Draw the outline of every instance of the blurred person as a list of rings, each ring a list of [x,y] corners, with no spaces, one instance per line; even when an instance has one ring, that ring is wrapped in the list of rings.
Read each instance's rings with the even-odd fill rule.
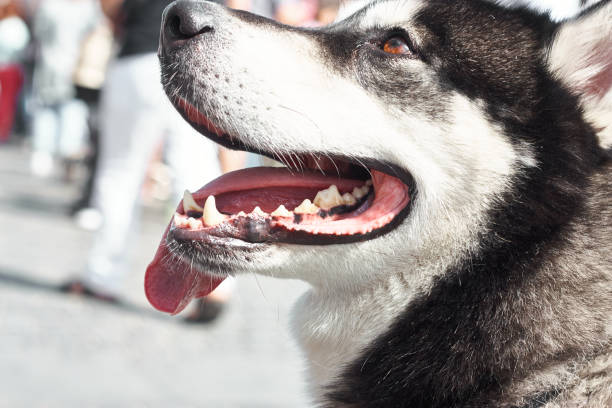
[[[226,6],[234,9],[247,11],[270,18],[274,17],[279,0],[227,0],[225,3]]]
[[[318,25],[327,25],[332,23],[335,19],[339,9],[340,5],[340,0],[319,0],[319,5],[316,16],[316,21]]]
[[[108,66],[113,54],[114,39],[111,24],[107,19],[101,19],[96,28],[92,30],[82,44],[80,55],[74,74],[74,81],[76,89],[76,96],[87,104],[88,110],[88,146],[83,162],[86,173],[85,180],[80,191],[80,195],[71,206],[70,213],[76,217],[77,224],[81,227],[88,230],[97,229],[101,221],[100,213],[92,209],[93,183],[97,166],[97,160],[99,148],[99,103],[101,90],[105,80]]]
[[[295,26],[309,25],[314,21],[316,14],[318,4],[317,0],[227,0],[226,5],[231,8],[247,11],[270,18],[273,18],[282,23]]]
[[[4,142],[9,139],[14,120],[17,103],[17,99],[23,83],[23,74],[20,62],[22,54],[28,44],[30,37],[29,30],[20,15],[20,11],[16,1],[10,0],[0,0],[0,142]]]
[[[208,179],[216,178],[221,172],[219,158],[223,164],[223,171],[243,166],[243,154],[218,150],[217,146],[192,129],[171,106],[161,86],[157,49],[162,10],[172,1],[164,0],[102,0],[102,9],[114,24],[121,45],[117,58],[111,64],[102,93],[100,111],[100,149],[94,187],[93,199],[102,215],[102,224],[96,235],[86,268],[79,279],[67,282],[61,289],[67,292],[92,296],[102,300],[117,302],[121,293],[123,279],[129,268],[129,246],[137,229],[139,210],[139,196],[150,159],[161,140],[165,140],[165,158],[172,171],[174,196],[178,200],[185,189],[196,190]],[[217,293],[219,303],[214,305],[213,318],[219,314],[221,302],[226,301],[231,283]],[[199,312],[206,313],[211,309],[207,303],[201,312],[199,307],[191,317],[197,321]]]
[[[276,11],[274,17],[276,20],[284,24],[295,26],[310,26],[314,24],[318,6],[318,0],[282,0],[277,2]]]
[[[37,47],[35,56],[32,95],[33,102],[32,133],[32,143],[33,151],[30,163],[32,173],[38,176],[48,176],[52,173],[56,156],[65,161],[78,159],[83,152],[85,139],[87,134],[87,105],[75,97],[75,88],[73,82],[73,75],[80,55],[81,43],[100,18],[99,6],[95,0],[46,0],[39,3],[34,15],[32,25],[33,37]]]
[[[28,20],[35,14],[38,7],[44,0],[16,0],[22,12],[26,18],[26,20]]]

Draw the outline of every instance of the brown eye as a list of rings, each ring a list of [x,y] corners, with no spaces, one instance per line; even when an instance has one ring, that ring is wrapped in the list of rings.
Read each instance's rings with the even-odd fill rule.
[[[410,54],[411,52],[410,48],[404,38],[400,36],[393,36],[385,41],[383,45],[383,50],[388,53],[398,55],[406,54]]]

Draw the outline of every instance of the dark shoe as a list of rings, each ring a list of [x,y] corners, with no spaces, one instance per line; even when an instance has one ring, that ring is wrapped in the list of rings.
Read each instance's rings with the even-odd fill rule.
[[[197,299],[195,309],[185,319],[185,323],[209,323],[215,320],[223,311],[225,307],[225,302],[221,302],[216,300],[211,300],[207,298]]]
[[[63,293],[81,296],[88,297],[105,302],[114,304],[118,304],[119,302],[118,298],[113,296],[108,295],[97,292],[86,285],[80,280],[74,279],[60,285],[58,289]]]

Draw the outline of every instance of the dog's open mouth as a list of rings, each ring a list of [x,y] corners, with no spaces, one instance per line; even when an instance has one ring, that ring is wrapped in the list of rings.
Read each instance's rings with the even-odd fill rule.
[[[209,240],[211,235],[220,238],[233,238],[252,243],[263,242],[281,242],[303,244],[336,244],[371,238],[371,234],[389,225],[410,203],[411,182],[401,180],[397,174],[392,175],[354,160],[304,153],[297,153],[292,156],[294,162],[299,163],[299,169],[261,167],[246,169],[227,174],[215,180],[193,194],[187,192],[174,217],[172,229],[173,238],[177,240]],[[188,121],[209,137],[223,144],[232,144],[231,139],[227,136],[184,99],[178,99],[177,105]],[[277,159],[273,152],[256,151]],[[389,172],[395,171],[392,167],[379,165]],[[241,149],[255,151],[244,144]]]
[[[221,238],[234,238],[249,242],[282,242],[308,244],[342,243],[344,238],[366,235],[390,223],[409,202],[408,187],[396,178],[372,169],[372,178],[366,180],[322,175],[310,170],[294,172],[286,168],[260,167],[232,172],[218,179],[192,195],[187,192],[174,217],[172,232],[175,240],[207,240],[211,235]]]
[[[293,153],[294,160],[300,163],[299,169],[283,167],[262,167],[243,169],[222,176],[193,193],[186,192],[167,230],[154,260],[148,268],[145,288],[151,304],[161,310],[177,314],[193,297],[205,296],[224,278],[215,273],[222,268],[224,257],[234,257],[236,253],[257,250],[259,246],[280,243],[312,245],[340,244],[371,239],[393,229],[409,212],[413,184],[410,178],[391,166],[366,159],[356,160],[336,156],[323,158],[315,153]],[[230,147],[253,151],[276,158],[273,153],[249,148],[246,144],[237,145],[183,99],[176,103],[184,117],[201,132],[213,140]],[[168,261],[176,256],[189,258],[196,250],[200,256],[196,259],[189,259],[190,266],[188,270]],[[212,275],[204,277],[198,269],[211,270]]]

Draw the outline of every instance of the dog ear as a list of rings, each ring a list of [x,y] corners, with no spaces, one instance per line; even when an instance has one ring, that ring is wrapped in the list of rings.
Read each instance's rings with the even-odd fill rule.
[[[561,23],[557,31],[550,50],[550,64],[553,71],[563,82],[580,95],[587,118],[595,125],[603,144],[608,146],[612,145],[612,0],[604,0],[584,12],[576,18]]]

